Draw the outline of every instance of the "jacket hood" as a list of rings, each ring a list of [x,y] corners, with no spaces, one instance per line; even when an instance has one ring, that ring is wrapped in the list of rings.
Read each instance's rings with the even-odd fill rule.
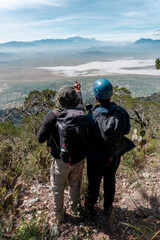
[[[115,103],[111,102],[110,103],[106,105],[104,104],[97,105],[95,109],[96,112],[106,115],[108,115],[112,114],[115,110],[117,106]]]

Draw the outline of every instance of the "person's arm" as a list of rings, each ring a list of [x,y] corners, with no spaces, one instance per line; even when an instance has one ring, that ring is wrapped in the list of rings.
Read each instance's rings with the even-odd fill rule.
[[[80,84],[76,81],[75,80],[74,88],[76,92],[81,92],[81,84]]]
[[[77,108],[79,108],[83,110],[84,110],[82,97],[81,90],[81,84],[80,84],[76,81],[75,80],[74,88],[76,92],[79,97],[80,101],[78,105],[77,104]]]
[[[39,143],[42,143],[49,139],[49,137],[54,126],[56,122],[56,116],[51,110],[45,117],[42,123],[38,133],[37,135],[37,139]]]
[[[124,133],[125,135],[129,133],[130,131],[130,117],[127,111],[122,107],[121,106],[124,117],[124,122],[125,126],[124,127]]]

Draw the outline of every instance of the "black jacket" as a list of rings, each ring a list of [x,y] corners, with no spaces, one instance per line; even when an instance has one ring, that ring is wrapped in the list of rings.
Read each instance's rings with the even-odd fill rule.
[[[104,155],[102,150],[104,150],[102,144],[102,139],[99,128],[103,126],[99,126],[94,116],[93,115],[93,111],[95,111],[98,113],[106,114],[110,115],[114,110],[116,107],[116,105],[112,102],[111,102],[106,105],[104,104],[100,104],[95,107],[92,111],[88,113],[87,117],[89,129],[88,140],[88,157],[94,158],[98,160],[103,159]],[[120,107],[121,111],[123,115],[123,127],[122,131],[124,135],[129,133],[130,129],[130,119],[129,115],[126,110],[122,107]],[[123,152],[123,154],[127,151],[131,150],[134,146],[134,144],[128,138],[127,140],[127,147],[125,152]]]
[[[56,111],[52,110],[53,111],[48,112],[45,116],[40,128],[39,133],[38,131],[37,138],[39,143],[43,143],[43,142],[47,141],[47,146],[50,147],[51,147],[51,152],[52,156],[58,159],[60,159],[59,153],[60,155],[59,147],[60,143],[59,142],[59,134],[58,129],[56,125],[57,119]],[[84,110],[82,103],[82,99],[81,94],[80,92],[76,93],[79,95],[80,99],[80,104],[76,107],[83,110]]]

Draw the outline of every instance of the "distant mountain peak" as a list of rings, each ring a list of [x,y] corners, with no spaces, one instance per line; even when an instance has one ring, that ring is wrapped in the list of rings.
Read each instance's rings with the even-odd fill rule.
[[[134,43],[137,44],[142,44],[155,43],[159,42],[160,44],[160,40],[155,40],[148,38],[142,38],[138,40]]]
[[[75,37],[70,37],[66,39],[79,40],[95,40],[95,38],[85,38],[78,36],[73,36]]]

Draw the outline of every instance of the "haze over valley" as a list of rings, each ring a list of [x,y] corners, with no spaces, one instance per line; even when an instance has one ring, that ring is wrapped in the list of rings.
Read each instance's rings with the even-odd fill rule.
[[[131,91],[133,96],[145,96],[160,91],[160,70],[155,70],[155,62],[156,58],[159,58],[160,40],[145,39],[141,39],[133,43],[120,43],[99,41],[93,38],[72,37],[67,39],[55,39],[27,42],[12,42],[0,44],[0,95],[1,99],[0,108],[3,109],[10,107],[15,107],[21,104],[29,92],[35,89],[40,90],[47,88],[56,90],[65,84],[73,84],[74,80],[78,80],[82,85],[82,92],[85,99],[92,96],[92,85],[95,80],[100,77],[105,77],[112,81],[113,85],[116,86],[125,87]]]

